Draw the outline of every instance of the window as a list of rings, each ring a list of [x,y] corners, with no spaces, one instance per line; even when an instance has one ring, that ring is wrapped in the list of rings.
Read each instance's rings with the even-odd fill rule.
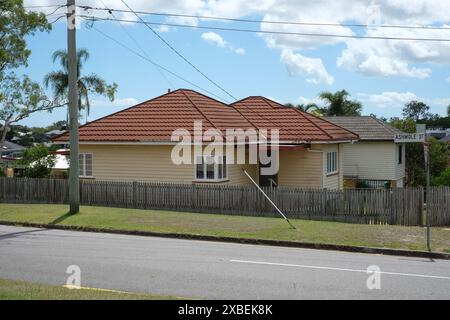
[[[195,165],[196,174],[195,176],[197,180],[222,180],[227,178],[226,156],[218,156],[214,157],[210,156],[204,156],[202,160],[202,156],[197,156],[196,159],[196,167]]]
[[[402,164],[403,160],[403,145],[398,145],[398,164]]]
[[[337,151],[333,151],[331,152],[327,152],[327,174],[329,174],[336,173],[338,170],[338,160],[337,155],[338,155]]]
[[[82,177],[91,177],[93,176],[92,169],[92,154],[90,153],[82,153],[80,154],[79,155],[79,170],[80,174],[78,174]]]

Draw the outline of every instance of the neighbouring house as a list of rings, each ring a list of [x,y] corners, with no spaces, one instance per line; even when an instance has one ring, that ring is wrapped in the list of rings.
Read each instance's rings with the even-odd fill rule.
[[[427,128],[426,130],[426,134],[428,137],[431,136],[439,140],[445,137],[450,136],[450,128],[445,128],[439,127],[437,128]]]
[[[402,143],[396,143],[394,137],[398,134],[404,134],[398,129],[393,127],[381,120],[371,116],[332,116],[323,118],[329,121],[359,135],[359,141],[351,144],[347,144],[343,146],[344,152],[344,176],[346,187],[403,187],[405,179],[405,145]]]
[[[343,188],[343,145],[359,140],[358,135],[330,122],[293,108],[289,108],[261,96],[250,97],[228,105],[192,90],[179,89],[83,125],[79,129],[80,153],[79,157],[80,177],[86,179],[158,182],[187,184],[198,183],[207,183],[246,186],[252,184],[242,169],[246,170],[259,185],[339,189]],[[180,129],[194,136],[194,121],[201,121],[203,138],[200,144],[200,150],[210,141],[203,135],[212,130],[222,132],[239,129],[255,131],[262,135],[264,131],[279,129],[279,148],[265,147],[279,154],[279,172],[269,176],[260,174],[265,165],[260,159],[254,164],[248,160],[252,140],[245,138],[243,145],[233,139],[232,146],[234,159],[239,149],[245,148],[246,163],[241,164],[231,161],[228,153],[219,151],[212,162],[193,152],[190,156],[191,163],[175,164],[171,156],[178,142],[171,139],[173,132]],[[67,144],[70,140],[67,132],[53,138],[54,144]],[[189,148],[195,150],[195,143],[189,142]],[[272,136],[266,138],[270,141]]]
[[[3,147],[1,155],[2,155],[2,160],[3,166],[7,167],[10,163],[20,158],[22,154],[25,149],[26,148],[20,145],[6,140]]]

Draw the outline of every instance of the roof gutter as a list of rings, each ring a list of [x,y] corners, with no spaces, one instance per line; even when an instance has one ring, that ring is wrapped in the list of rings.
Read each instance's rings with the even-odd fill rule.
[[[181,144],[190,145],[198,145],[200,142],[189,143],[185,143],[174,141],[111,141],[80,141],[79,144],[82,145],[177,145]],[[353,143],[359,140],[351,140],[343,140],[321,141],[278,141],[278,144],[289,144],[293,145],[306,144],[330,144],[349,143]],[[271,141],[255,142],[244,142],[230,143],[239,145],[244,144],[264,144]],[[54,145],[61,144],[68,144],[70,141],[54,141],[50,143]],[[226,142],[211,142],[205,141],[200,144],[230,144]]]

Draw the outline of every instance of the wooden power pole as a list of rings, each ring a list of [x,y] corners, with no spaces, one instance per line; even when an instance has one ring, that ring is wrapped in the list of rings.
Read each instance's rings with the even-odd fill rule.
[[[77,67],[76,36],[76,13],[75,0],[67,0],[67,24],[68,46],[68,77],[69,91],[68,95],[69,105],[70,146],[70,160],[69,183],[69,192],[70,214],[74,214],[79,212],[79,168],[78,121],[78,91],[77,84],[78,80]]]

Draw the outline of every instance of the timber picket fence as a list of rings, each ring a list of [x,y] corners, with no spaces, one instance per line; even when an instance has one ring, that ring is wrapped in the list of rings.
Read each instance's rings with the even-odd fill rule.
[[[156,209],[238,215],[261,216],[277,216],[276,211],[256,188],[224,185],[219,186],[196,184],[167,184],[157,183],[80,180],[80,200],[82,205],[90,205],[144,209]],[[383,189],[351,189],[339,190],[284,188],[285,187],[273,188],[263,188],[267,194],[289,218],[295,218],[369,224],[385,224],[411,226],[421,226],[424,222],[424,193],[422,188],[406,188],[389,190]],[[54,179],[0,178],[0,202],[11,203],[68,203],[69,187],[67,180]],[[429,205],[432,226],[450,226],[450,188],[433,187],[430,191]]]

